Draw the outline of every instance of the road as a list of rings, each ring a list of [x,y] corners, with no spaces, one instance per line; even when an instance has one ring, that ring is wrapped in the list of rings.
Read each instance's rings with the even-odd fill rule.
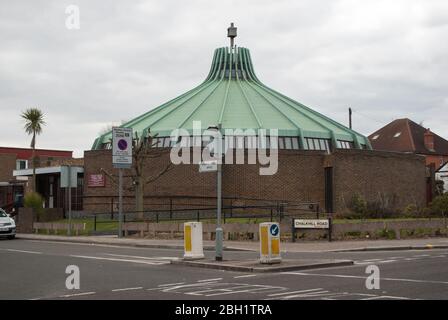
[[[302,272],[286,272],[271,274],[258,274],[224,271],[189,267],[169,264],[171,259],[177,259],[182,256],[182,251],[173,249],[156,249],[24,240],[0,240],[0,299],[164,299],[168,300],[213,299],[225,300],[246,299],[254,300],[327,299],[337,300],[354,299],[448,299],[448,250],[374,251],[370,252],[320,253],[305,252],[289,253],[283,254],[287,258],[325,258],[350,259],[355,261],[355,265],[351,266],[309,270]],[[67,274],[65,273],[67,265],[77,265],[80,271],[80,290],[68,290],[65,285]],[[380,272],[380,289],[366,289],[366,267],[373,264],[378,265]],[[257,258],[256,252],[235,252],[225,251],[225,258],[240,259]],[[214,253],[206,250],[206,256],[212,257]]]

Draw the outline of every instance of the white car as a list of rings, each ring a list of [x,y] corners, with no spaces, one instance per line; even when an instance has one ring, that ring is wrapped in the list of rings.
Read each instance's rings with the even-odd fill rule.
[[[9,239],[14,239],[16,234],[16,226],[15,222],[4,210],[0,208],[0,237],[6,237]]]

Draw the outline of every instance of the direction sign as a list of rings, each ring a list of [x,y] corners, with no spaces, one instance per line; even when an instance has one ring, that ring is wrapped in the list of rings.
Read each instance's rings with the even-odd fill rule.
[[[128,128],[114,127],[112,130],[112,160],[114,168],[131,168],[132,164],[132,128]]]
[[[279,234],[279,226],[277,224],[273,224],[272,226],[271,224],[270,231],[271,235],[275,237],[276,236]]]
[[[217,160],[212,160],[210,161],[204,161],[199,163],[199,172],[212,172],[217,171],[217,168],[218,164]]]
[[[75,168],[68,166],[61,166],[60,187],[63,188],[75,188],[77,187],[78,179],[77,181],[78,170]]]

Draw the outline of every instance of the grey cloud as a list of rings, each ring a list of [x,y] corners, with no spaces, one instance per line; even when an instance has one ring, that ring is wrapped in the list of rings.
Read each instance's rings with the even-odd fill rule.
[[[41,1],[0,3],[0,109],[2,116],[0,145],[29,146],[29,139],[23,132],[19,116],[20,111],[31,106],[40,106],[47,115],[48,124],[38,142],[39,147],[73,149],[78,157],[90,147],[97,134],[109,124],[133,118],[199,84],[207,75],[214,48],[227,45],[226,28],[230,22],[235,22],[240,31],[236,44],[250,48],[258,76],[263,82],[305,104],[343,123],[347,123],[347,107],[354,107],[354,128],[364,134],[369,134],[394,118],[409,117],[448,138],[446,110],[448,106],[447,44],[444,40],[448,34],[448,3],[441,1],[398,0],[388,1],[321,0],[317,1],[229,1],[223,2],[201,1],[78,1]],[[65,7],[69,4],[79,4],[81,13],[81,29],[73,32],[65,28]]]

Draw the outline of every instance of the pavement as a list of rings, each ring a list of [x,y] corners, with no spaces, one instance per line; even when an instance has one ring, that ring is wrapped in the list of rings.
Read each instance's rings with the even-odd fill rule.
[[[25,240],[20,238],[15,240],[0,240],[0,299],[103,299],[122,300],[126,299],[173,300],[264,300],[265,304],[272,300],[371,300],[448,299],[448,249],[435,248],[431,250],[365,251],[334,251],[334,249],[347,249],[346,246],[336,247],[329,243],[297,244],[297,250],[281,253],[284,260],[351,260],[354,264],[327,268],[313,267],[312,269],[269,273],[260,273],[211,269],[172,264],[172,261],[180,261],[184,250],[173,248],[160,248],[125,246],[120,243],[114,245],[103,243],[75,243],[38,239]],[[255,260],[259,254],[254,251],[224,251],[224,258],[232,261]],[[79,268],[80,289],[69,289],[65,286],[69,276],[67,269],[70,265]],[[400,246],[421,246],[429,243],[443,245],[445,239],[432,239],[400,243]],[[378,286],[374,288],[368,285],[372,266],[378,269]],[[213,260],[214,252],[209,250],[205,252],[205,261]],[[358,242],[349,248],[365,248],[367,243],[362,245]],[[322,250],[323,245],[332,246],[327,250]]]
[[[217,261],[213,259],[194,261],[180,259],[171,261],[171,264],[212,269],[233,271],[252,272],[258,273],[267,272],[278,272],[293,271],[323,268],[337,267],[338,266],[352,265],[354,261],[348,260],[326,259],[306,259],[300,258],[298,259],[282,259],[281,263],[267,264],[260,264],[258,259],[240,260],[229,260]]]
[[[325,241],[299,242],[294,243],[288,242],[282,242],[281,246],[282,252],[312,252],[373,251],[425,249],[444,249],[448,248],[448,238],[426,238],[424,239],[382,240],[335,241],[331,242]],[[183,240],[173,240],[165,239],[161,240],[155,239],[129,238],[119,238],[116,236],[63,236],[32,234],[17,234],[17,238],[32,240],[46,240],[66,242],[101,244],[150,248],[183,249]],[[231,251],[259,251],[259,243],[255,241],[224,241],[224,250]],[[215,246],[215,241],[204,241],[204,250],[214,250]]]

